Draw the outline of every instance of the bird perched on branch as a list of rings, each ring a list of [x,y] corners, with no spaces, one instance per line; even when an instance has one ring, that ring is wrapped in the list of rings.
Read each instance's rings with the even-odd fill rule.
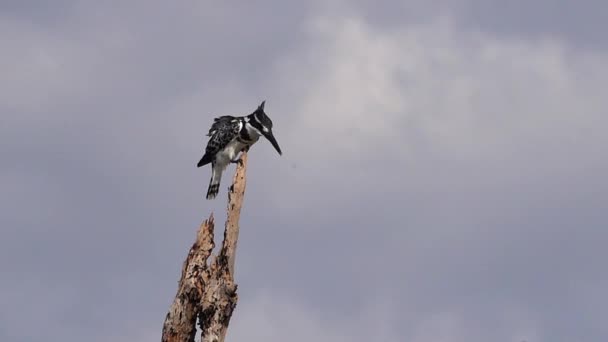
[[[241,151],[248,151],[251,146],[258,141],[259,137],[263,136],[268,139],[279,154],[283,154],[272,132],[273,123],[264,111],[265,100],[263,101],[253,113],[245,116],[222,116],[215,118],[213,123],[207,135],[211,137],[206,147],[205,153],[196,166],[200,167],[210,163],[212,164],[212,173],[206,197],[208,199],[212,199],[217,196],[222,175],[223,172],[230,163],[236,163],[241,160],[236,158]]]

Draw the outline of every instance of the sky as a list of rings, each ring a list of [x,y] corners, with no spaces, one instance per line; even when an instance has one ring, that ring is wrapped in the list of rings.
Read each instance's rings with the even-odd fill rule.
[[[230,324],[227,341],[540,342],[598,342],[608,340],[608,274],[604,265],[608,255],[608,134],[608,98],[604,95],[608,76],[607,3],[603,1],[497,0],[247,2],[169,1],[4,0],[0,2],[0,188],[0,340],[9,342],[50,341],[135,342],[159,339],[164,318],[174,296],[183,261],[201,223],[213,211],[219,228],[223,226],[226,192],[234,167],[229,169],[215,201],[204,199],[211,170],[196,167],[207,141],[206,134],[214,116],[250,114],[264,99],[283,153],[280,157],[267,141],[260,140],[249,153],[248,178],[236,264],[239,301]]]

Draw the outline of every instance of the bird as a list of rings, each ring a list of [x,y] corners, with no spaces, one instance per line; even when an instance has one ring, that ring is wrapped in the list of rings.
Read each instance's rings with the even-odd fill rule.
[[[238,116],[224,115],[215,118],[208,132],[209,140],[205,149],[205,153],[197,164],[198,168],[211,163],[212,167],[211,176],[206,197],[207,201],[213,199],[218,195],[222,174],[230,163],[237,163],[242,160],[236,158],[242,151],[246,151],[263,136],[271,143],[279,155],[283,155],[281,149],[273,133],[273,123],[264,110],[266,99],[251,114],[243,116]]]

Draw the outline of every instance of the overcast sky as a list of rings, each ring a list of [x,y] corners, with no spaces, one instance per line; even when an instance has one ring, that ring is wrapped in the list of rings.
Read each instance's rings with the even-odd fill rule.
[[[228,332],[228,341],[359,342],[593,342],[608,341],[608,273],[605,262],[608,257],[608,98],[605,91],[608,78],[607,1],[503,0],[246,2],[171,1],[48,1],[4,0],[0,2],[0,188],[0,340],[8,342],[52,341],[139,342],[159,340],[164,317],[174,296],[183,261],[202,220],[213,211],[222,227],[230,169],[216,201],[204,200],[211,170],[197,167],[213,116],[250,114],[264,99],[283,153],[282,157],[263,139],[251,149],[237,263],[240,299]]]

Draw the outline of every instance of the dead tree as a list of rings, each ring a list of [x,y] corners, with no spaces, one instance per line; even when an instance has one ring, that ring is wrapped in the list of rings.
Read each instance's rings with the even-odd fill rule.
[[[192,246],[184,263],[177,293],[164,322],[162,336],[162,342],[193,342],[196,334],[196,322],[198,317],[201,333],[201,342],[224,342],[229,322],[237,303],[237,286],[234,281],[235,260],[237,243],[239,232],[239,221],[246,183],[246,173],[247,155],[243,152],[242,163],[238,164],[228,196],[227,220],[225,225],[224,238],[220,251],[217,255],[211,255],[214,248],[214,219],[213,214],[203,222],[198,231],[196,240]]]

